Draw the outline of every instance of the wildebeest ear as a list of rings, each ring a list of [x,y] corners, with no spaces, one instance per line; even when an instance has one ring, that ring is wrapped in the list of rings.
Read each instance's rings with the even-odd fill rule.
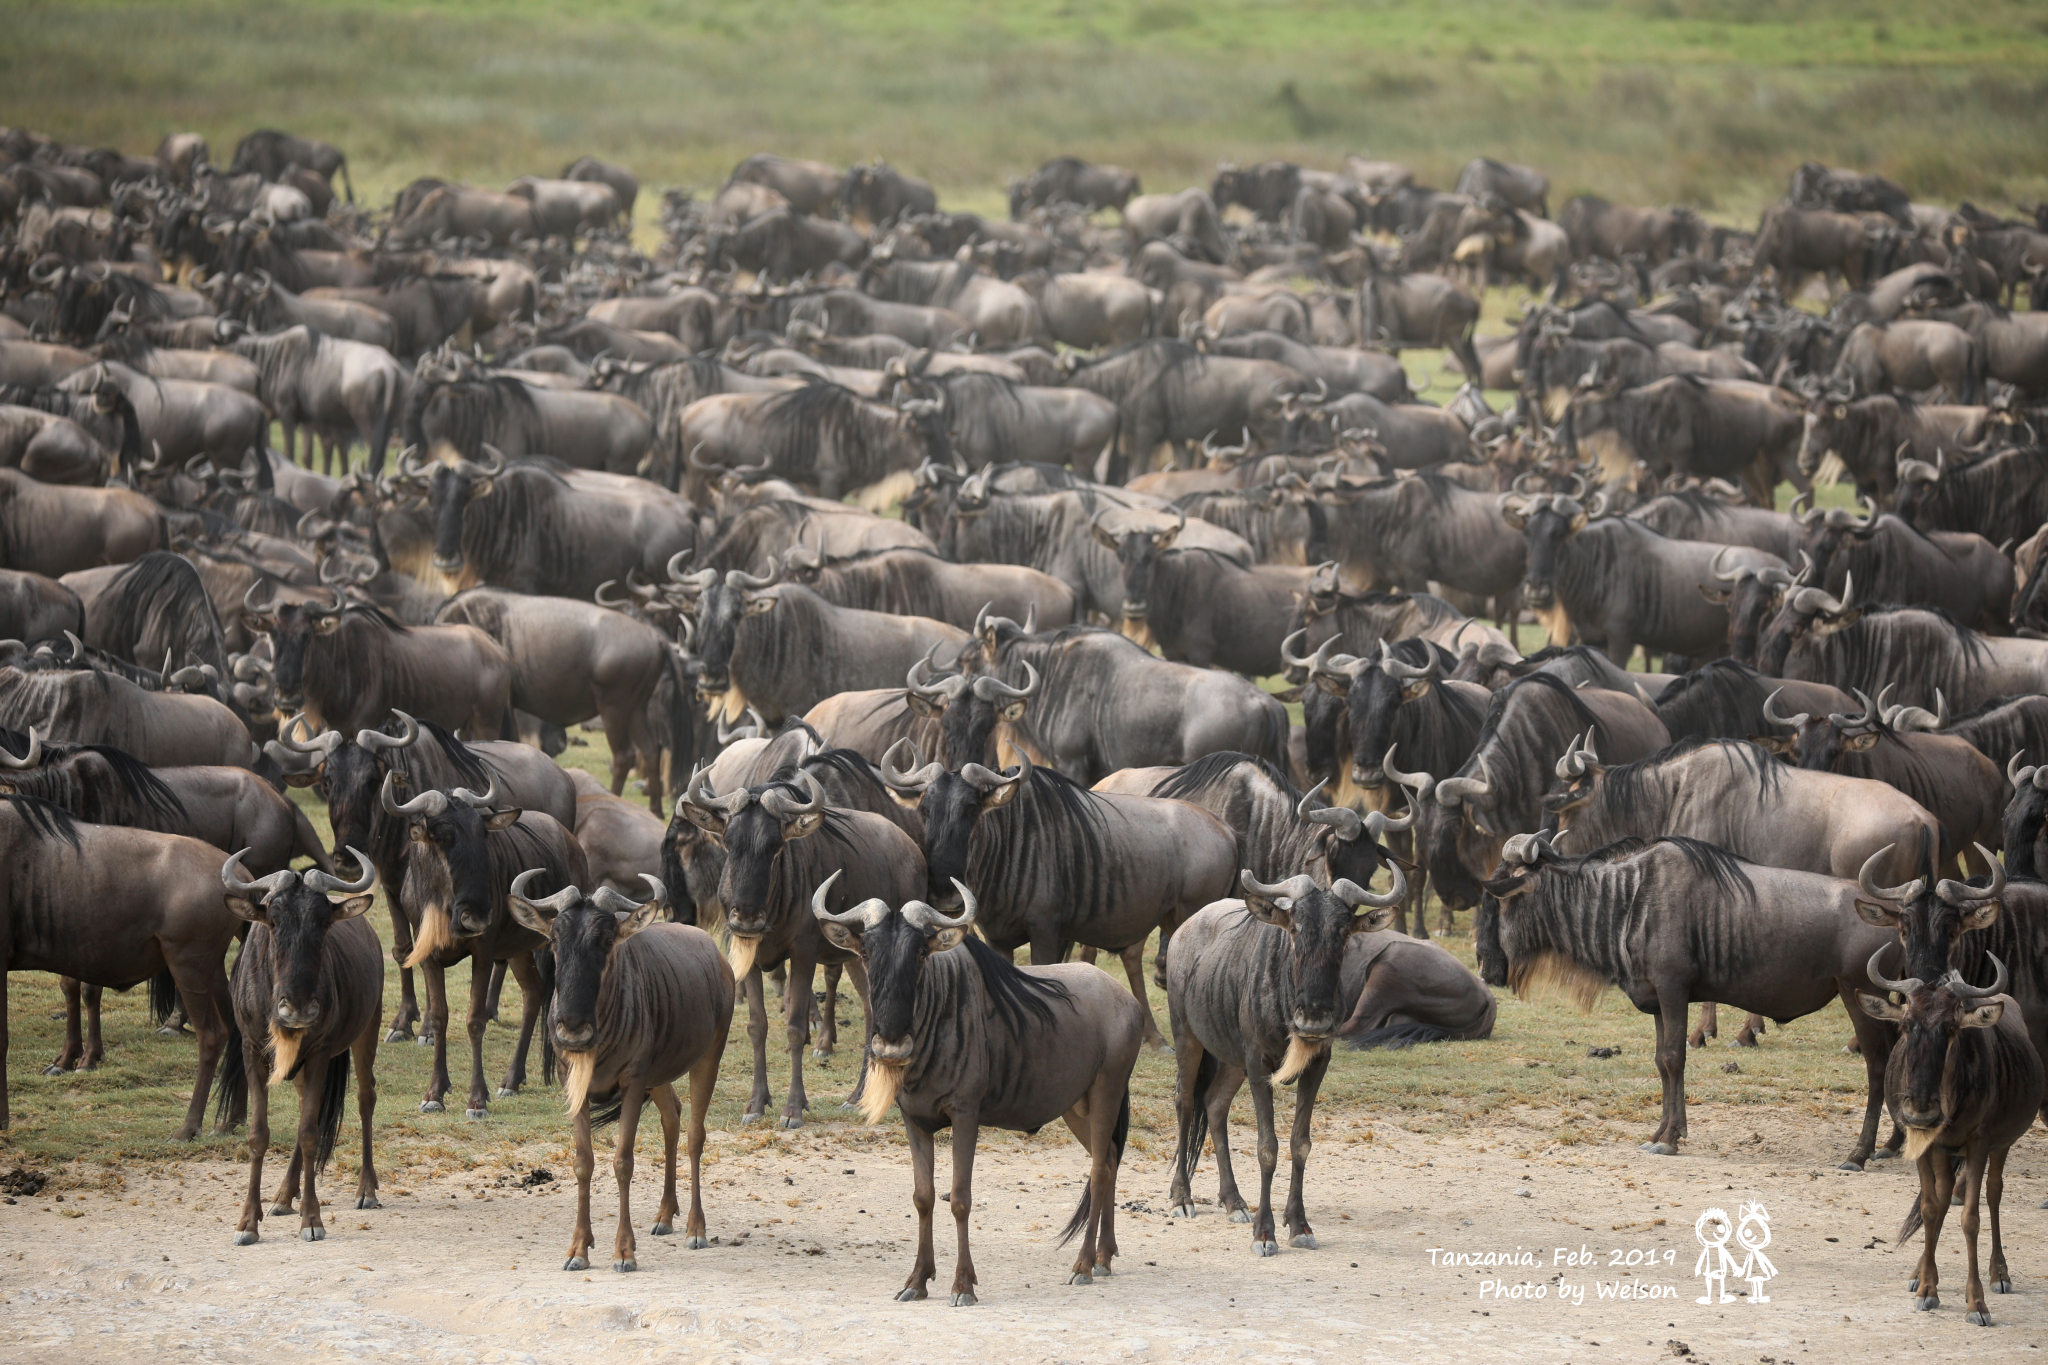
[[[981,798],[980,809],[984,811],[997,809],[1009,803],[1026,784],[1018,780],[993,788]]]
[[[413,823],[409,825],[408,834],[411,841],[415,843],[426,843],[428,837],[424,825]]]
[[[1392,923],[1395,907],[1372,907],[1353,915],[1348,932],[1353,934],[1375,932],[1385,929]]]
[[[956,927],[954,928],[941,928],[929,937],[927,949],[928,953],[935,954],[948,951],[958,946],[965,938],[966,928]]]
[[[1698,589],[1702,597],[1710,603],[1718,605],[1725,605],[1732,599],[1732,591],[1706,584],[1697,584]]]
[[[269,925],[270,921],[266,909],[259,903],[239,896],[228,896],[224,898],[227,908],[239,917],[250,922]]]
[[[1022,718],[1028,708],[1028,700],[1020,698],[1007,702],[997,713],[1000,720],[1005,722],[1014,723]]]
[[[494,489],[495,479],[487,477],[476,479],[471,483],[468,497],[472,501],[489,496]]]
[[[1433,684],[1433,679],[1425,678],[1410,680],[1404,684],[1401,691],[1401,698],[1404,702],[1417,700],[1428,692]]]
[[[1995,1026],[2002,1016],[2005,1003],[2002,999],[1986,1003],[1964,1012],[1959,1021],[1959,1026],[1963,1028],[1987,1028]]]
[[[337,632],[342,622],[342,617],[338,614],[321,617],[314,625],[313,633],[319,635],[330,635]]]
[[[1787,755],[1793,752],[1795,740],[1791,738],[1772,735],[1748,736],[1749,742],[1778,755]]]
[[[494,811],[485,818],[484,823],[485,828],[490,831],[500,831],[508,828],[518,820],[524,812],[518,808]]]
[[[1845,747],[1854,752],[1860,752],[1867,751],[1875,745],[1879,737],[1878,732],[1873,730],[1850,736],[1845,741]]]
[[[1863,612],[1861,608],[1856,608],[1825,622],[1816,622],[1813,632],[1816,637],[1823,637],[1849,627],[1859,621]]]
[[[781,832],[785,841],[803,838],[816,832],[822,823],[822,812],[813,811],[803,813],[783,822]]]
[[[890,786],[888,790],[891,797],[899,807],[909,810],[920,810],[922,801],[922,791],[907,793]]]
[[[772,596],[764,596],[753,599],[747,603],[743,614],[748,616],[767,613],[773,610],[777,603],[778,599]]]
[[[360,895],[335,903],[332,921],[336,923],[357,917],[368,911],[374,902],[374,895]]]
[[[1349,676],[1317,670],[1313,680],[1316,686],[1327,695],[1339,698],[1348,697],[1350,682]],[[1306,683],[1301,687],[1293,689],[1298,694],[1306,691]]]
[[[907,708],[914,714],[927,720],[939,720],[943,713],[943,708],[925,697],[906,688],[905,697]]]
[[[1291,931],[1293,926],[1290,910],[1282,907],[1278,900],[1247,893],[1245,900],[1246,909],[1261,922]]]
[[[515,921],[523,927],[545,938],[550,937],[554,919],[552,915],[520,898],[508,897],[507,902],[511,914]]]
[[[1973,905],[1960,916],[1962,931],[1972,931],[1987,928],[1997,920],[2001,903],[1996,899]]]
[[[301,772],[288,772],[284,774],[284,780],[287,786],[302,788],[317,785],[323,775],[317,770]]]
[[[1866,923],[1878,928],[1896,928],[1900,922],[1900,912],[1896,906],[1885,903],[1873,902],[1858,898],[1853,903],[1860,918]]]
[[[844,925],[828,920],[821,920],[820,926],[828,942],[839,949],[857,954],[861,954],[862,944],[860,935]]]
[[[1097,541],[1113,552],[1120,550],[1120,536],[1097,523],[1091,523],[1091,531]]]
[[[724,813],[714,809],[707,809],[692,802],[684,802],[681,807],[681,813],[693,824],[708,833],[722,836],[726,823]]]
[[[267,617],[251,612],[244,611],[240,615],[241,623],[244,630],[253,636],[258,636],[268,633],[271,628],[271,623]]]
[[[1481,881],[1480,885],[1485,892],[1495,897],[1502,904],[1503,910],[1512,899],[1531,889],[1534,880],[1530,876],[1511,874],[1500,878]]]
[[[1866,992],[1857,992],[1857,999],[1859,1006],[1866,1016],[1872,1019],[1896,1023],[1904,1021],[1905,1011],[1903,1007],[1883,998],[1872,995]]]

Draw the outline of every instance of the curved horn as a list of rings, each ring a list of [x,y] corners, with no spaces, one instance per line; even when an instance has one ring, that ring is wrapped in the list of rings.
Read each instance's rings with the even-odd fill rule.
[[[1710,569],[1712,576],[1719,581],[1732,584],[1744,581],[1750,571],[1745,569],[1738,569],[1732,573],[1724,572],[1722,568],[1723,558],[1737,547],[1725,546],[1717,553]]]
[[[1028,678],[1023,688],[1013,687],[992,676],[985,676],[975,679],[972,686],[973,695],[980,700],[992,702],[1001,699],[1019,699],[1028,698],[1035,694],[1041,680],[1034,667],[1027,661],[1023,664]]]
[[[1326,777],[1304,794],[1295,809],[1296,816],[1306,822],[1331,828],[1339,838],[1349,842],[1357,839],[1364,828],[1364,822],[1358,813],[1345,807],[1327,805],[1311,808],[1310,804],[1329,782]]]
[[[1297,900],[1305,897],[1317,889],[1313,879],[1306,874],[1298,874],[1276,883],[1268,884],[1258,881],[1249,868],[1240,871],[1240,883],[1247,893],[1271,900]]]
[[[356,866],[363,871],[359,880],[350,882],[316,869],[309,869],[302,876],[302,884],[315,893],[331,896],[362,894],[369,891],[377,881],[376,868],[367,855],[351,846],[346,849],[356,860]]]
[[[432,789],[427,790],[408,802],[401,804],[394,799],[393,788],[397,773],[387,771],[379,790],[380,807],[388,814],[402,816],[421,815],[430,818],[440,815],[447,809],[448,794]]]
[[[1466,799],[1478,800],[1483,806],[1491,795],[1490,775],[1482,757],[1479,762],[1481,776],[1474,778],[1449,778],[1437,784],[1436,797],[1440,806],[1453,809]]]
[[[1860,890],[1871,899],[1906,904],[1918,898],[1925,886],[1925,879],[1916,879],[1894,887],[1882,888],[1875,885],[1872,879],[1876,865],[1896,848],[1896,844],[1889,844],[1870,855],[1859,870],[1857,878]]]
[[[1429,662],[1422,666],[1409,665],[1393,656],[1391,648],[1383,637],[1380,643],[1380,666],[1388,676],[1408,681],[1432,678],[1437,674],[1439,661],[1433,649],[1428,651]]]
[[[1766,699],[1762,711],[1764,718],[1771,723],[1797,730],[1803,728],[1811,714],[1803,712],[1787,717],[1777,714],[1775,710],[1775,702],[1785,689],[1781,687],[1772,692]]]
[[[27,733],[28,749],[26,755],[18,760],[8,753],[4,748],[0,748],[0,766],[12,770],[23,770],[36,768],[40,765],[42,757],[42,743],[35,727],[30,725]]]
[[[417,741],[420,733],[418,722],[405,712],[392,707],[392,714],[400,720],[404,728],[404,733],[397,737],[387,736],[379,730],[368,728],[359,731],[355,740],[359,746],[373,752],[388,749],[400,749],[412,747]]]
[[[668,904],[668,894],[666,886],[657,878],[647,873],[640,873],[640,878],[649,885],[650,894],[647,900],[637,901],[607,885],[600,885],[587,898],[598,909],[607,913],[630,913],[643,908],[650,903]]]
[[[845,911],[836,914],[826,909],[826,898],[830,890],[843,874],[841,869],[835,871],[814,889],[811,899],[811,910],[816,919],[852,927],[862,931],[876,927],[885,921],[891,912],[890,907],[877,897],[865,900]]]
[[[1028,757],[1019,750],[1016,774],[1006,777],[1000,772],[976,763],[967,763],[960,771],[960,776],[983,793],[993,791],[996,787],[1013,786],[1024,782],[1030,777],[1033,767]]]
[[[475,809],[484,810],[494,810],[499,804],[499,792],[494,773],[488,783],[486,792],[479,794],[465,787],[452,788],[452,796]]]
[[[1885,992],[1896,992],[1903,996],[1909,996],[1924,984],[1919,978],[1909,978],[1902,980],[1892,980],[1883,976],[1878,964],[1885,951],[1893,945],[1888,941],[1874,950],[1866,965],[1866,974],[1874,985]]]
[[[1944,879],[1937,882],[1935,890],[1938,897],[1949,904],[1958,906],[1997,899],[2005,889],[2006,881],[2005,869],[1982,844],[1973,844],[1979,856],[1991,869],[1991,884],[1987,889],[1979,890],[1962,881]]]
[[[770,563],[771,571],[766,577],[758,577],[737,569],[728,571],[725,577],[728,590],[757,590],[767,588],[777,583],[781,575],[781,565],[771,558]]]
[[[1990,986],[1981,988],[1970,985],[1963,980],[1959,971],[1952,969],[1943,982],[1952,996],[1960,1000],[1971,1000],[2004,994],[2009,981],[2008,968],[1997,955],[1987,951],[1986,956],[1994,966],[1994,980]]]
[[[883,754],[880,767],[885,782],[891,787],[908,790],[921,790],[945,774],[944,764],[936,761],[907,771],[897,768],[894,757],[899,749],[907,749],[911,763],[918,764],[922,757],[913,741],[906,737],[898,740]]]
[[[952,883],[961,898],[962,908],[958,914],[950,918],[923,901],[913,900],[905,903],[901,912],[906,921],[914,927],[930,932],[945,929],[965,929],[973,924],[978,912],[978,903],[972,892],[957,878],[951,878]]]
[[[1394,757],[1399,744],[1390,744],[1379,765],[1386,777],[1414,793],[1414,802],[1418,804],[1431,798],[1436,780],[1427,772],[1403,772],[1394,765]]]
[[[784,820],[800,815],[822,812],[825,805],[824,793],[815,776],[807,770],[799,769],[796,780],[808,791],[808,801],[798,801],[773,788],[763,791],[759,799],[764,809],[770,814]]]
[[[571,885],[544,899],[537,899],[526,895],[525,888],[533,877],[544,875],[546,868],[532,868],[523,871],[516,876],[508,891],[509,898],[547,915],[560,914],[575,905],[582,897],[581,890]]]
[[[279,870],[254,881],[243,880],[241,873],[242,860],[251,849],[245,848],[228,857],[221,870],[220,876],[222,884],[229,894],[246,899],[259,899],[291,885],[299,875],[290,869]]]
[[[1353,909],[1363,906],[1382,908],[1400,904],[1405,897],[1407,886],[1404,873],[1398,864],[1389,864],[1393,884],[1387,893],[1375,893],[1354,883],[1347,878],[1341,878],[1332,885],[1330,892]]]

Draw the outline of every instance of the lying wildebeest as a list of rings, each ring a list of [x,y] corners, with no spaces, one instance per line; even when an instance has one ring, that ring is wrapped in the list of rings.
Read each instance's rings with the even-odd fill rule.
[[[1342,998],[1357,1001],[1335,1034],[1355,1050],[1398,1049],[1437,1041],[1490,1038],[1498,1012],[1494,995],[1472,971],[1438,943],[1415,940],[1393,929],[1381,932],[1354,936],[1345,952]]]
[[[508,889],[509,909],[520,925],[550,945],[555,960],[554,985],[548,1004],[549,1041],[566,1068],[567,1107],[573,1122],[578,1205],[565,1270],[586,1270],[593,1237],[590,1221],[593,1123],[616,1117],[620,1126],[612,1167],[620,1195],[613,1269],[624,1273],[638,1269],[629,1208],[635,1137],[642,1104],[651,1097],[661,1119],[664,1143],[664,1188],[651,1233],[670,1236],[677,1212],[676,1155],[681,1115],[673,1080],[687,1073],[690,1081],[689,1150],[692,1196],[683,1245],[694,1250],[708,1246],[700,1189],[704,1123],[729,1029],[734,1002],[734,980],[710,936],[693,925],[658,922],[668,905],[664,884],[648,875],[649,899],[638,903],[603,885],[586,895],[573,883],[548,897],[529,897],[526,886],[549,870],[536,868],[521,872]]]
[[[1859,1170],[1873,1153],[1892,1038],[1855,1004],[1855,991],[1872,985],[1865,964],[1892,936],[1863,923],[1853,911],[1858,886],[1832,877],[1750,864],[1713,845],[1686,838],[1626,839],[1582,856],[1565,858],[1538,835],[1518,835],[1503,848],[1503,867],[1485,886],[1492,897],[1479,916],[1476,936],[1482,974],[1489,984],[1512,986],[1519,996],[1547,988],[1562,990],[1587,1009],[1608,986],[1617,986],[1637,1009],[1656,1018],[1657,1067],[1663,1084],[1662,1120],[1643,1150],[1672,1156],[1685,1133],[1686,1010],[1690,1002],[1725,1002],[1786,1024],[1840,999],[1848,1012],[1867,1071],[1868,1092],[1861,1134],[1842,1168]]]
[[[587,863],[567,828],[547,814],[499,806],[496,786],[481,795],[464,787],[450,793],[429,789],[401,804],[393,796],[396,774],[387,772],[377,796],[384,813],[405,823],[409,840],[398,901],[413,929],[414,947],[404,965],[423,969],[435,1052],[434,1069],[420,1112],[441,1112],[450,1084],[446,1064],[449,1009],[445,984],[445,968],[469,956],[472,966],[468,1029],[473,1063],[465,1113],[472,1118],[486,1117],[489,1095],[483,1075],[483,1041],[493,964],[505,962],[524,996],[520,1031],[512,1062],[498,1090],[500,1097],[516,1093],[523,1083],[534,1024],[544,1003],[533,951],[541,939],[512,918],[506,898],[511,882],[523,870],[538,869],[558,888],[587,883]]]
[[[826,908],[831,878],[812,895],[812,910],[833,945],[858,955],[867,968],[874,1010],[873,1037],[862,1087],[862,1110],[869,1123],[880,1121],[893,1101],[902,1111],[912,1155],[919,1240],[917,1257],[898,1301],[923,1299],[933,1275],[934,1133],[953,1127],[954,1177],[950,1198],[960,1245],[950,1303],[973,1305],[976,1276],[968,1247],[974,1149],[981,1125],[1035,1132],[1056,1117],[1063,1119],[1091,1157],[1090,1183],[1064,1236],[1087,1230],[1068,1280],[1079,1285],[1110,1274],[1115,1253],[1115,1182],[1129,1128],[1129,1080],[1140,1046],[1143,1013],[1138,1003],[1086,963],[1017,968],[970,933],[979,907],[972,891],[955,881],[960,910],[951,917],[915,898],[896,907],[872,898],[836,914]]]
[[[787,963],[786,1035],[790,1064],[789,1093],[777,1128],[800,1128],[808,1105],[802,1054],[809,1032],[815,966],[852,963],[851,973],[865,1012],[872,1019],[870,986],[856,956],[822,935],[816,920],[804,911],[812,895],[849,873],[838,895],[843,904],[873,890],[907,900],[919,893],[926,881],[925,861],[914,840],[891,819],[867,811],[827,807],[818,778],[801,766],[792,780],[775,779],[720,795],[699,785],[694,774],[678,801],[673,825],[686,821],[724,845],[725,857],[716,892],[731,939],[731,966],[747,997],[754,1064],[753,1088],[741,1122],[764,1117],[770,1100],[766,1054],[768,1024],[762,978],[766,970]]]
[[[223,959],[240,922],[222,903],[218,879],[221,855],[214,847],[183,836],[81,823],[65,811],[32,797],[0,795],[0,849],[18,879],[0,899],[0,1129],[8,1124],[5,1017],[7,972],[47,971],[118,991],[151,981],[152,1009],[160,1020],[169,1014],[174,991],[199,1039],[197,1079],[176,1140],[197,1135],[219,1058],[233,1028]]]
[[[383,963],[380,943],[363,916],[373,903],[374,867],[365,867],[358,881],[347,882],[314,869],[302,875],[287,868],[247,882],[242,852],[230,856],[218,872],[228,910],[251,923],[231,984],[239,1047],[231,1047],[219,1073],[221,1117],[243,1099],[249,1112],[249,1178],[234,1245],[250,1245],[260,1240],[262,1167],[269,1147],[269,1093],[272,1085],[290,1080],[297,1089],[299,1120],[293,1154],[269,1212],[288,1216],[294,1198],[300,1199],[300,1238],[310,1242],[324,1239],[326,1230],[314,1182],[331,1155],[344,1107],[352,1058],[356,1074],[363,1149],[355,1202],[357,1210],[380,1208],[371,1134],[377,1091],[374,1066],[382,1019]]]
[[[1252,1222],[1252,1250],[1259,1256],[1276,1255],[1278,1248],[1272,1188],[1279,1148],[1274,1126],[1273,1084],[1299,1081],[1291,1144],[1291,1176],[1284,1218],[1293,1247],[1317,1248],[1302,1197],[1314,1103],[1329,1062],[1329,1043],[1347,1016],[1341,995],[1346,944],[1352,936],[1385,928],[1406,890],[1396,867],[1391,891],[1378,895],[1343,877],[1324,890],[1305,873],[1271,885],[1242,870],[1243,901],[1217,900],[1183,926],[1168,967],[1168,990],[1176,1052],[1178,1133],[1170,1205],[1175,1216],[1195,1216],[1190,1184],[1206,1137],[1213,1131],[1220,1180],[1217,1203],[1235,1221]],[[1236,1186],[1229,1151],[1227,1119],[1230,1103],[1245,1080],[1250,1079],[1259,1128],[1260,1198],[1256,1216],[1249,1214]]]
[[[970,762],[954,773],[936,763],[918,766],[919,754],[910,752],[911,771],[897,768],[893,751],[883,760],[882,777],[922,818],[929,899],[945,908],[956,900],[945,886],[959,881],[978,888],[985,915],[981,934],[993,947],[1007,952],[1028,944],[1034,965],[1058,963],[1074,943],[1123,956],[1133,996],[1144,1006],[1146,1043],[1164,1048],[1146,997],[1140,955],[1155,928],[1169,938],[1175,925],[1228,890],[1237,847],[1232,833],[1207,812],[1182,803],[1124,794],[1091,792],[1056,771],[1036,768],[1023,752],[1007,775]]]

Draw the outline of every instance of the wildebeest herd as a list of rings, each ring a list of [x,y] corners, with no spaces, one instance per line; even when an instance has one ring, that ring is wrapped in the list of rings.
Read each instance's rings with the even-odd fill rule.
[[[271,1083],[298,1087],[299,1135],[270,1211],[325,1236],[315,1179],[335,1142],[353,1072],[364,1143],[356,1207],[373,1208],[377,1044],[432,1037],[427,1113],[447,1104],[448,968],[470,962],[468,1115],[489,1113],[483,1038],[508,973],[523,997],[517,1047],[495,1095],[523,1088],[535,1033],[573,1116],[579,1201],[567,1265],[589,1264],[593,1124],[618,1122],[616,1268],[636,1265],[628,1194],[640,1108],[653,1101],[667,1150],[655,1235],[674,1231],[683,1077],[689,1078],[690,1245],[708,1241],[697,1177],[707,1107],[740,996],[754,1063],[745,1119],[805,1122],[804,1051],[830,1055],[841,974],[861,997],[864,1068],[849,1104],[907,1120],[920,1240],[904,1299],[933,1279],[934,1133],[953,1129],[954,1304],[976,1298],[967,1232],[976,1131],[1065,1122],[1091,1157],[1073,1281],[1109,1274],[1133,1065],[1147,1043],[1177,1057],[1175,1212],[1214,1133],[1220,1200],[1263,1256],[1316,1245],[1303,1198],[1311,1113],[1335,1041],[1397,1047],[1492,1034],[1494,996],[1430,936],[1423,898],[1472,912],[1485,982],[1592,997],[1613,986],[1656,1021],[1664,1110],[1648,1150],[1671,1154],[1685,1136],[1684,1063],[1729,1005],[1749,1013],[1736,1041],[1842,1000],[1869,1082],[1850,1167],[1905,1149],[1920,1173],[1918,1306],[1936,1306],[1933,1248],[1954,1189],[1964,1189],[1971,1321],[1989,1323],[1975,1255],[1980,1192],[1992,1204],[1992,1287],[2010,1289],[1997,1223],[2005,1152],[2042,1109],[2048,1029],[2048,449],[2048,212],[1927,206],[1884,178],[1807,163],[1753,232],[1579,194],[1557,209],[1540,171],[1478,158],[1443,192],[1394,163],[1224,165],[1210,187],[1147,195],[1132,172],[1062,156],[1012,184],[1008,221],[940,210],[931,186],[894,168],[750,156],[708,200],[669,190],[651,256],[631,236],[638,180],[592,157],[496,191],[421,178],[376,212],[358,203],[339,149],[273,130],[250,134],[223,169],[190,133],[143,157],[0,129],[0,1025],[7,969],[60,973],[69,1011],[57,1072],[100,1060],[99,991],[148,984],[156,1015],[190,1021],[199,1066],[180,1134],[249,1121],[252,1170],[236,1242],[258,1239]],[[1258,1115],[1259,1200],[1238,1194],[1224,1121],[1246,1081]],[[1289,1195],[1276,1221],[1274,1083],[1296,1086]],[[576,726],[604,731],[610,787],[555,764]],[[769,1093],[767,974],[781,980],[789,1092]],[[1527,287],[1511,334],[1477,335],[1484,285]],[[387,900],[403,1001],[388,1030],[374,890]],[[1440,351],[1463,384],[1440,406],[1400,352]],[[285,788],[324,800],[335,847],[328,851]],[[1145,1002],[1150,942],[1170,1027]],[[1118,956],[1130,984],[1063,959]],[[1521,653],[1525,612],[1550,644]],[[1847,479],[1854,508],[1814,503]]]

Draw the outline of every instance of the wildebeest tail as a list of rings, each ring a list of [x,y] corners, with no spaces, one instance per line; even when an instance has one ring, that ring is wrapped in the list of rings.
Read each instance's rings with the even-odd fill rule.
[[[556,1081],[557,1057],[552,1040],[552,1012],[553,980],[555,966],[551,942],[542,944],[533,951],[534,963],[538,974],[542,1003],[539,1025],[544,1082],[551,1085]]]
[[[166,967],[150,979],[148,998],[152,1025],[160,1027],[167,1023],[180,1002],[180,995],[171,970]]]
[[[1281,773],[1289,772],[1289,746],[1290,726],[1285,708],[1262,708],[1263,714],[1258,748],[1254,755],[1265,760]]]
[[[229,1010],[226,1015],[228,1038],[216,1072],[215,1093],[216,1127],[226,1127],[238,1101],[246,1098],[247,1076],[243,1038],[233,1011]]]
[[[606,1094],[591,1096],[589,1102],[590,1121],[593,1131],[616,1121],[620,1118],[623,1106],[623,1087],[616,1087]]]
[[[1354,1050],[1369,1050],[1377,1048],[1396,1050],[1420,1044],[1449,1040],[1455,1036],[1452,1032],[1433,1025],[1412,1021],[1360,1032],[1347,1040],[1347,1045]]]
[[[1207,1092],[1216,1079],[1219,1067],[1215,1054],[1204,1051],[1191,1087],[1190,1111],[1182,1141],[1176,1154],[1176,1186],[1191,1189],[1200,1154],[1208,1135]]]
[[[1919,1192],[1915,1190],[1908,1212],[1893,1240],[1894,1249],[1904,1245],[1922,1226],[1922,1220]]]
[[[1066,1245],[1088,1222],[1091,1214],[1093,1185],[1092,1178],[1086,1183],[1076,1211],[1064,1229],[1058,1245]],[[1121,1102],[1118,1118],[1111,1137],[1112,1153],[1112,1166],[1119,1164],[1127,1141],[1130,1125],[1130,1105],[1127,1087]]]
[[[324,1171],[331,1156],[344,1111],[352,1065],[351,1052],[345,1049],[330,1059],[319,1103],[314,1171]]]

